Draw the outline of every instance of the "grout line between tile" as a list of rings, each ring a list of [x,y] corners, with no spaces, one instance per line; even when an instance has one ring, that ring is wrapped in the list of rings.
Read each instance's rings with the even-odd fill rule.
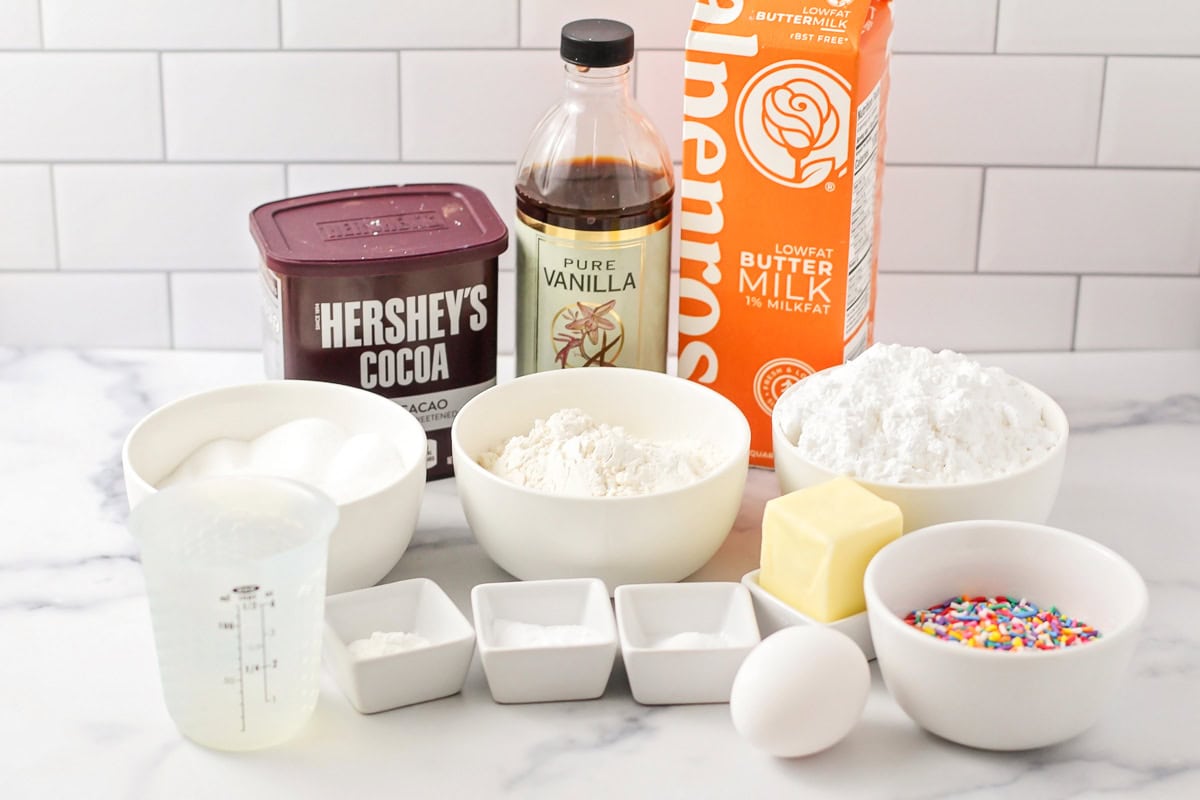
[[[1070,348],[1073,352],[1077,347],[1077,336],[1079,324],[1081,289],[1083,275],[1079,275],[1076,280],[1074,303],[1074,308],[1070,344]]]
[[[169,271],[163,274],[166,281],[166,287],[168,336],[168,349],[174,349],[176,336],[174,314],[174,282],[172,279],[173,273]]]
[[[1162,278],[1200,279],[1200,275],[1191,273],[1167,272],[1122,272],[1118,271],[1094,272],[1059,271],[987,271],[978,273],[961,270],[902,270],[880,270],[879,275],[916,277],[922,276],[955,277],[970,277],[982,280],[993,278],[1077,278],[1081,277],[1098,278],[1127,278],[1131,279]]]
[[[982,171],[980,185],[978,217],[976,224],[976,242],[975,255],[973,267],[973,272],[978,273],[981,271],[982,236],[986,197],[986,186],[989,169],[985,167]]]
[[[351,56],[359,54],[379,54],[396,52],[397,46],[337,47],[307,47],[289,48],[282,51],[276,47],[255,46],[251,47],[186,47],[170,48],[168,52],[191,55],[257,55],[287,53],[300,55],[311,54],[339,54]],[[534,52],[558,52],[558,47],[535,47],[521,48],[510,46],[451,46],[435,47],[405,46],[399,49],[415,52],[457,53]],[[141,54],[159,52],[155,47],[125,47],[113,48],[91,47],[60,47],[56,48],[46,48],[43,52],[50,54],[111,55]],[[23,54],[32,55],[40,52],[28,48],[0,47],[0,54]],[[657,48],[662,50],[683,53],[682,48]]]
[[[49,187],[51,204],[51,234],[54,253],[54,271],[62,271],[61,254],[61,246],[59,232],[60,227],[54,164],[48,164]]]
[[[168,157],[165,100],[165,86],[164,63],[163,53],[160,50],[157,54],[158,84],[158,96],[160,119],[160,138],[162,150],[161,161],[166,161]]]
[[[1105,56],[1102,70],[1096,127],[1096,136],[1093,157],[1093,165],[1099,166],[1099,156],[1103,126],[1107,77],[1109,65],[1109,57]]]
[[[1143,165],[1107,164],[1098,166],[1089,163],[1059,164],[991,163],[896,161],[885,164],[888,168],[1005,169],[1074,171],[1080,172],[1113,171],[1175,172],[1193,174],[1200,173],[1200,165]],[[304,159],[286,158],[286,163],[297,166],[393,165],[471,167],[512,166],[516,159],[493,159],[479,158],[460,160],[436,159],[387,159],[373,158],[359,159],[313,158]],[[0,165],[43,164],[52,159],[62,166],[81,165],[94,166],[163,165],[164,159],[149,159],[145,158],[75,159],[42,155],[38,157],[16,158],[0,158]],[[281,159],[241,159],[233,157],[211,159],[167,158],[167,163],[174,165],[213,166],[237,166],[278,165]],[[674,161],[677,166],[682,162]]]
[[[998,43],[1000,28],[1001,4],[1000,0],[996,0],[996,7],[994,21],[994,25],[992,49],[992,53],[994,54],[998,53]]]
[[[283,0],[277,0],[277,41],[279,50],[283,50]]]
[[[517,48],[522,48],[523,44],[522,39],[522,0],[517,0],[516,7],[516,30]]]
[[[402,60],[402,55],[400,51],[396,51],[395,55],[396,63],[396,78],[397,82],[396,86],[397,118],[397,159],[403,160],[403,145],[404,141],[403,128],[404,115],[403,110],[404,94],[402,86],[403,73]]]
[[[1198,52],[1115,52],[1093,51],[1068,52],[1054,51],[922,50],[894,50],[893,55],[964,57],[1046,58],[1129,57],[1144,59],[1186,59],[1200,56]],[[467,53],[474,52],[558,52],[557,46],[516,46],[494,45],[458,46],[408,46],[399,49],[415,52]],[[188,47],[170,48],[171,53],[200,54],[263,54],[278,53],[283,49],[280,32],[280,46],[274,47],[253,46],[247,47]],[[157,52],[157,47],[47,47],[43,45],[41,52],[56,54],[90,54],[94,55]],[[394,52],[398,47],[377,46],[313,47],[287,48],[284,52],[302,54],[346,54]],[[684,54],[684,48],[676,46],[638,46],[638,51]],[[35,54],[40,51],[17,47],[0,47],[0,54]]]
[[[45,51],[45,33],[44,18],[42,6],[42,0],[37,0],[36,6],[39,48]]]

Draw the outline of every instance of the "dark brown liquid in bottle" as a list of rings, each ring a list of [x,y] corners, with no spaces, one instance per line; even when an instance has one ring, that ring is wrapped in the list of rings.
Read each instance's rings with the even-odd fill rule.
[[[587,158],[533,165],[527,174],[520,176],[516,189],[518,211],[531,219],[558,227],[592,231],[622,230],[636,228],[656,222],[670,215],[673,195],[670,178],[660,170],[643,165],[633,166],[626,161]]]

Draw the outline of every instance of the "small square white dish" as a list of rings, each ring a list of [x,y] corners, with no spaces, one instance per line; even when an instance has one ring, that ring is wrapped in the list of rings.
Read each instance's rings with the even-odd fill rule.
[[[481,661],[492,697],[498,703],[526,703],[596,699],[604,693],[614,664],[617,648],[617,635],[608,590],[602,581],[593,577],[479,584],[472,589],[471,598]]]
[[[711,703],[728,703],[734,677],[744,658],[761,640],[750,595],[744,587],[732,582],[697,582],[672,584],[634,584],[617,587],[615,597],[618,626],[624,661],[634,699],[645,705]]]
[[[475,638],[472,626],[442,589],[432,579],[416,578],[329,596],[326,600],[324,643],[325,659],[339,687],[357,711],[369,714],[457,694],[463,688],[474,650]],[[350,643],[360,639],[369,639],[375,631],[411,633],[429,640],[427,645],[386,655],[358,658],[351,654]]]
[[[811,625],[829,627],[850,637],[861,649],[868,660],[874,660],[875,654],[866,611],[831,623],[820,622],[798,611],[763,588],[757,581],[760,570],[756,569],[743,576],[741,583],[749,590],[756,613],[761,634],[764,638],[777,631],[786,627],[802,625]]]

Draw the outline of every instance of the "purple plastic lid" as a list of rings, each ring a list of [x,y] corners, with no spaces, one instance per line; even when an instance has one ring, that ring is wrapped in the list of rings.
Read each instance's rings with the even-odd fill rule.
[[[335,191],[270,202],[251,211],[250,230],[267,265],[277,273],[288,275],[346,276],[379,274],[391,268],[494,258],[508,248],[508,230],[484,193],[463,184],[410,184]]]

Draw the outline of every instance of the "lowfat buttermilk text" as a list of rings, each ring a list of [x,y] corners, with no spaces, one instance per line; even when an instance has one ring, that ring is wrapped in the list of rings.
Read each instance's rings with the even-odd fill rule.
[[[739,288],[748,305],[779,311],[825,315],[830,313],[832,303],[827,291],[832,281],[833,271],[833,249],[791,244],[776,244],[772,252],[741,251],[739,255]]]
[[[369,299],[314,304],[315,329],[321,333],[321,349],[368,348],[360,356],[360,386],[365,389],[420,385],[450,379],[450,366],[445,339],[467,331],[480,332],[488,326],[487,287],[481,283],[469,286],[431,293],[389,298],[385,300]]]

